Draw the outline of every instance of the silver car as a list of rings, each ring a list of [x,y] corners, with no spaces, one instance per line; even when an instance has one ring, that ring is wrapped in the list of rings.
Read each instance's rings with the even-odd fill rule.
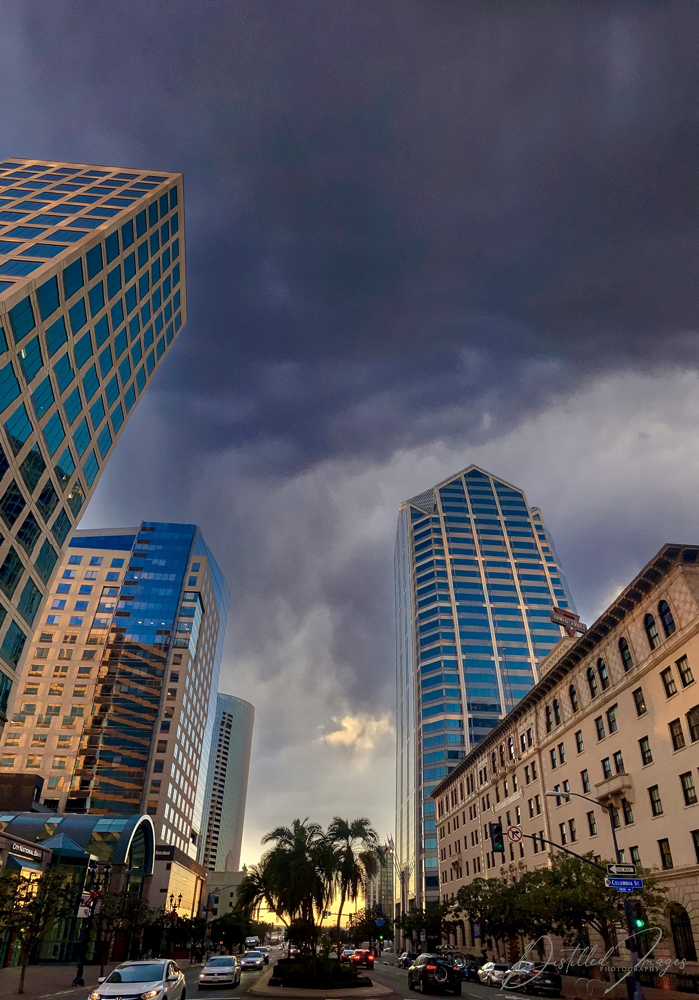
[[[481,982],[489,986],[501,986],[503,982],[505,975],[509,970],[509,965],[503,963],[491,962],[486,962],[478,971],[478,977]]]
[[[89,1000],[107,1000],[118,997],[122,1000],[185,1000],[186,995],[184,974],[173,960],[159,959],[149,961],[125,962],[116,967],[108,977],[99,979],[97,989],[89,994]]]
[[[241,971],[235,956],[216,956],[209,959],[199,975],[199,981],[198,985],[200,989],[222,985],[230,985],[234,987],[240,983]]]
[[[264,965],[264,955],[259,951],[253,950],[245,953],[241,961],[241,968],[245,970],[248,969],[262,969]]]

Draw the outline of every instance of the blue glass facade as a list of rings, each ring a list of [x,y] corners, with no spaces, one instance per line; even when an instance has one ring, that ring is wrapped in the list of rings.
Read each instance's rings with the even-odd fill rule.
[[[552,605],[575,609],[559,560],[538,509],[529,507],[523,492],[473,466],[400,506],[396,551],[397,667],[397,767],[396,848],[399,865],[406,872],[407,898],[422,902],[439,897],[438,860],[434,803],[427,798],[434,787],[536,682],[539,662],[561,638],[562,630],[548,620]]]
[[[13,159],[0,162],[0,517],[4,523],[0,551],[0,714],[5,712],[11,684],[51,578],[72,529],[76,526],[126,421],[186,319],[182,175]]]

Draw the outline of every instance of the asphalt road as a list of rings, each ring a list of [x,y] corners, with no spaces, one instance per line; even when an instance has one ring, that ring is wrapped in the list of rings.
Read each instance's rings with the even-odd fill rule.
[[[378,959],[373,970],[369,975],[373,982],[387,987],[393,990],[395,994],[406,1000],[419,996],[407,987],[407,971],[399,967],[385,964],[386,959]],[[473,998],[477,1000],[499,1000],[497,991],[481,984],[464,981],[462,983],[462,997]],[[444,996],[452,997],[451,993]]]

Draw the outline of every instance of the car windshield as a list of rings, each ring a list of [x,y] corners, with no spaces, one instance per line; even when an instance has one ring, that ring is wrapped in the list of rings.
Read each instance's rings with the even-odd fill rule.
[[[260,952],[256,951],[250,951],[246,953],[245,957],[254,959],[261,958],[262,956]]]
[[[221,957],[212,959],[207,962],[207,968],[228,967],[235,964],[235,959],[230,956],[226,957]]]
[[[509,968],[509,966],[505,964],[498,964],[494,963],[493,965],[493,969],[499,971],[507,971]]]
[[[165,979],[165,967],[164,963],[144,963],[144,964],[125,966],[113,971],[106,981],[108,983],[136,983],[161,981]]]

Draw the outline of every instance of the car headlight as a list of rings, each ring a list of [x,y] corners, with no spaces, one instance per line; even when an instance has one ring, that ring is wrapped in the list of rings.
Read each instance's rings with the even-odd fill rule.
[[[152,1000],[156,997],[163,991],[160,987],[141,994],[141,1000]]]
[[[101,998],[99,992],[94,992],[89,995],[89,1000],[101,1000]]]

